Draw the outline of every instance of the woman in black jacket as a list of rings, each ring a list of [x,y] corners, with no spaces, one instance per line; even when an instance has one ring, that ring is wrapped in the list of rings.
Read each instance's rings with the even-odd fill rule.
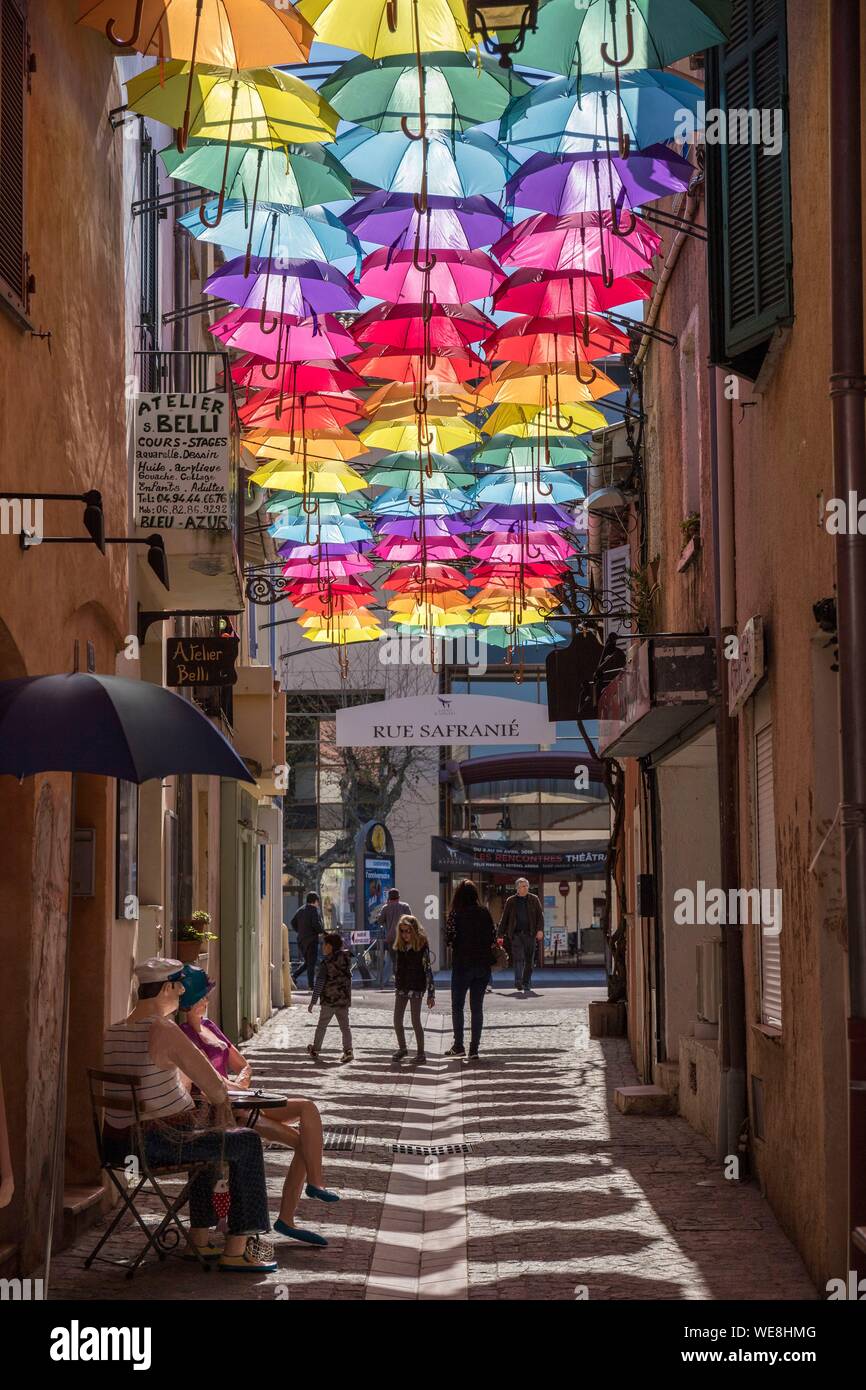
[[[446,1056],[465,1056],[464,1041],[464,1009],[467,992],[470,999],[470,1035],[469,1058],[477,1058],[483,1024],[483,1003],[486,990],[491,979],[494,947],[496,943],[496,928],[489,910],[480,904],[476,886],[467,878],[456,889],[446,923],[446,940],[452,951],[451,972],[453,1045]]]
[[[411,915],[404,915],[397,923],[393,948],[393,957],[396,991],[393,1022],[398,1044],[395,1060],[400,1060],[407,1055],[406,1040],[403,1022],[408,1003],[417,1046],[416,1062],[422,1063],[426,1061],[421,1008],[422,998],[425,994],[428,1010],[435,1004],[435,988],[431,965],[428,941],[417,919]]]

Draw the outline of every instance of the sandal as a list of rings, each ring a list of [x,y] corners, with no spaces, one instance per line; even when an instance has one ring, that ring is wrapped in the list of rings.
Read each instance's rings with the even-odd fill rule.
[[[209,1262],[219,1257],[222,1253],[222,1247],[215,1245],[210,1242],[200,1246],[194,1244],[194,1251],[187,1242],[181,1256],[184,1260],[198,1263],[201,1259]]]
[[[257,1236],[248,1237],[243,1253],[231,1256],[223,1254],[220,1258],[217,1266],[221,1271],[234,1272],[274,1272],[277,1268],[273,1245]]]

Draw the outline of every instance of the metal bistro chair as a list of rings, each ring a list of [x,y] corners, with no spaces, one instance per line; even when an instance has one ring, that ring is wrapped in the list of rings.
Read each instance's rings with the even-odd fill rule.
[[[87,1069],[92,1115],[100,1163],[120,1196],[121,1202],[113,1220],[83,1264],[88,1269],[96,1258],[126,1269],[126,1278],[131,1279],[149,1251],[153,1249],[160,1261],[175,1253],[183,1238],[194,1253],[202,1269],[209,1270],[212,1266],[198,1251],[179,1215],[187,1200],[193,1179],[213,1165],[203,1162],[153,1166],[148,1163],[143,1140],[142,1122],[146,1119],[138,1093],[140,1078],[133,1075]],[[106,1152],[100,1114],[106,1104],[105,1087],[111,1084],[110,1108],[130,1113],[130,1156],[139,1164],[133,1187],[130,1183],[126,1163],[111,1159]],[[144,1245],[134,1260],[116,1259],[99,1254],[128,1211],[146,1236]],[[137,1196],[149,1186],[162,1202],[166,1214],[157,1226],[149,1228],[136,1207]],[[187,1178],[177,1196],[165,1191],[161,1185],[163,1179],[183,1174]],[[128,1095],[123,1095],[118,1088],[128,1089]]]

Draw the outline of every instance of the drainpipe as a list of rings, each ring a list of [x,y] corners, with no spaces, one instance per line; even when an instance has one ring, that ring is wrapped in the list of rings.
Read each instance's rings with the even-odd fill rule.
[[[833,0],[830,11],[830,175],[831,195],[830,257],[832,317],[832,440],[836,496],[847,500],[850,492],[866,498],[866,376],[864,370],[861,133],[861,61],[860,0]],[[842,828],[848,943],[849,995],[849,1230],[851,1269],[866,1274],[866,1251],[854,1242],[854,1232],[866,1228],[866,710],[862,701],[866,683],[866,536],[839,534],[836,541],[841,722]]]
[[[714,621],[719,702],[716,719],[720,847],[720,885],[726,894],[739,886],[739,853],[737,803],[737,726],[728,713],[728,665],[724,650],[726,637],[737,634],[735,571],[732,402],[725,396],[725,375],[719,368],[709,368],[708,387],[710,404],[713,561],[714,571]],[[738,1153],[740,1135],[747,1116],[746,1087],[746,1018],[742,926],[729,923],[722,932],[722,978],[719,1053],[720,1082],[716,1153],[721,1162]]]

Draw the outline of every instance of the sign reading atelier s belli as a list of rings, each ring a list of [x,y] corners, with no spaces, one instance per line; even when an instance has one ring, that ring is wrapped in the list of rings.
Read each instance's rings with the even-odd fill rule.
[[[138,393],[135,399],[135,525],[148,530],[181,529],[229,530],[229,500],[230,416],[228,395],[218,392],[190,392],[186,393]]]
[[[237,680],[236,664],[240,640],[236,637],[167,637],[166,642],[166,683],[169,687],[178,688],[193,686],[219,686],[234,685]]]
[[[523,745],[552,745],[556,739],[555,726],[548,720],[546,706],[509,698],[457,694],[441,695],[436,694],[403,698],[340,709],[336,717],[336,745],[341,746],[364,746]]]

